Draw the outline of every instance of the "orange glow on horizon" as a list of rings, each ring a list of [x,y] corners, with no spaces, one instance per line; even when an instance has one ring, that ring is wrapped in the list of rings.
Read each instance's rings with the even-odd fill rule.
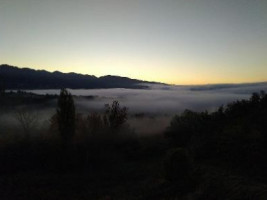
[[[176,70],[170,71],[165,71],[160,68],[151,68],[149,70],[145,70],[141,71],[128,69],[129,70],[122,70],[122,68],[116,68],[118,70],[113,70],[114,68],[110,68],[109,72],[104,71],[100,71],[101,67],[88,69],[88,68],[78,64],[73,66],[69,65],[62,67],[55,68],[50,65],[47,66],[43,65],[38,65],[27,63],[22,64],[6,63],[21,68],[25,67],[37,70],[45,70],[50,72],[59,71],[64,73],[68,73],[72,72],[87,75],[92,75],[98,77],[109,75],[125,77],[146,81],[164,83],[172,85],[196,85],[217,84],[238,83],[242,83],[263,82],[267,81],[266,76],[258,73],[256,77],[240,77],[238,78],[233,75],[228,77],[213,74],[212,79],[208,73],[209,72],[204,72],[200,73],[198,72],[194,73],[189,70],[182,69],[179,74]],[[148,69],[150,68],[142,68],[144,69]],[[152,74],[150,70],[153,70]]]

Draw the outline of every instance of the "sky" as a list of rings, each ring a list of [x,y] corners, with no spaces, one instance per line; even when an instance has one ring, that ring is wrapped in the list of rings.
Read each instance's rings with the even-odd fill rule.
[[[74,0],[0,0],[0,64],[8,64],[20,67],[26,67],[51,71],[73,72],[98,76],[109,75],[117,75],[151,81],[156,81],[173,84],[245,83],[267,81],[267,0]]]

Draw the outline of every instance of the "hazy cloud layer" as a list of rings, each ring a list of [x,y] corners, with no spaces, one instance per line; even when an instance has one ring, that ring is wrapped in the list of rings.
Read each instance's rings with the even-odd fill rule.
[[[77,112],[87,114],[93,112],[99,112],[103,113],[105,104],[110,103],[114,100],[119,100],[120,104],[129,108],[130,115],[128,121],[132,129],[138,134],[142,135],[162,133],[169,124],[170,120],[174,114],[177,114],[186,109],[190,109],[196,111],[202,111],[206,110],[211,111],[215,110],[218,106],[227,104],[233,101],[243,99],[248,99],[253,92],[258,92],[262,90],[267,91],[267,83],[259,83],[257,84],[221,85],[187,86],[173,86],[159,85],[151,84],[149,89],[144,90],[140,89],[114,89],[72,90],[68,90],[74,95]],[[34,114],[38,113],[38,126],[35,127],[42,129],[49,126],[49,119],[56,111],[56,100],[52,100],[48,106],[29,106],[15,107],[13,111],[7,112],[0,114],[0,128],[5,131],[9,127],[19,127],[20,125],[16,119],[16,113],[21,109]],[[41,94],[59,94],[60,90],[31,90],[30,92]],[[137,116],[134,115],[137,113],[145,113]],[[94,98],[89,98],[85,96],[94,96]]]
[[[257,84],[215,85],[195,86],[177,86],[155,85],[149,85],[150,89],[145,90],[141,89],[124,89],[120,88],[114,89],[96,89],[90,90],[84,89],[74,90],[70,89],[69,91],[74,95],[81,96],[95,96],[97,97],[91,100],[86,98],[78,98],[76,101],[76,105],[85,112],[95,110],[95,111],[103,109],[104,104],[110,103],[114,100],[118,100],[124,106],[128,107],[130,113],[140,113],[138,112],[161,114],[173,114],[178,113],[186,109],[191,109],[197,111],[201,111],[205,110],[212,111],[220,105],[225,105],[230,102],[242,99],[248,99],[253,92],[258,92],[261,90],[267,91],[267,83],[259,83]],[[59,90],[33,90],[32,92],[39,94],[59,94]]]

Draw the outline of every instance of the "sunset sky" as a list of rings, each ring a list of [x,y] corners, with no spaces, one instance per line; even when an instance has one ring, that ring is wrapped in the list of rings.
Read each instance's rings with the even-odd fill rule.
[[[116,75],[152,81],[157,81],[174,84],[237,83],[267,81],[267,0],[0,0],[0,64],[8,64],[23,67],[53,71],[74,72],[98,76],[109,75]]]

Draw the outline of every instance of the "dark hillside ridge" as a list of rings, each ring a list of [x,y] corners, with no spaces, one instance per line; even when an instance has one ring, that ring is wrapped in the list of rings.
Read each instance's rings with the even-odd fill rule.
[[[145,89],[149,87],[141,84],[149,83],[150,84],[156,84],[156,82],[150,82],[127,78],[128,77],[112,76],[103,76],[98,78],[94,76],[90,75],[86,75],[74,73],[64,73],[57,71],[53,72],[49,72],[44,70],[35,70],[28,68],[20,68],[4,64],[0,66],[0,80],[2,85],[4,85],[5,89],[58,89],[62,88],[81,89],[86,89],[109,88],[122,88],[141,89]]]

